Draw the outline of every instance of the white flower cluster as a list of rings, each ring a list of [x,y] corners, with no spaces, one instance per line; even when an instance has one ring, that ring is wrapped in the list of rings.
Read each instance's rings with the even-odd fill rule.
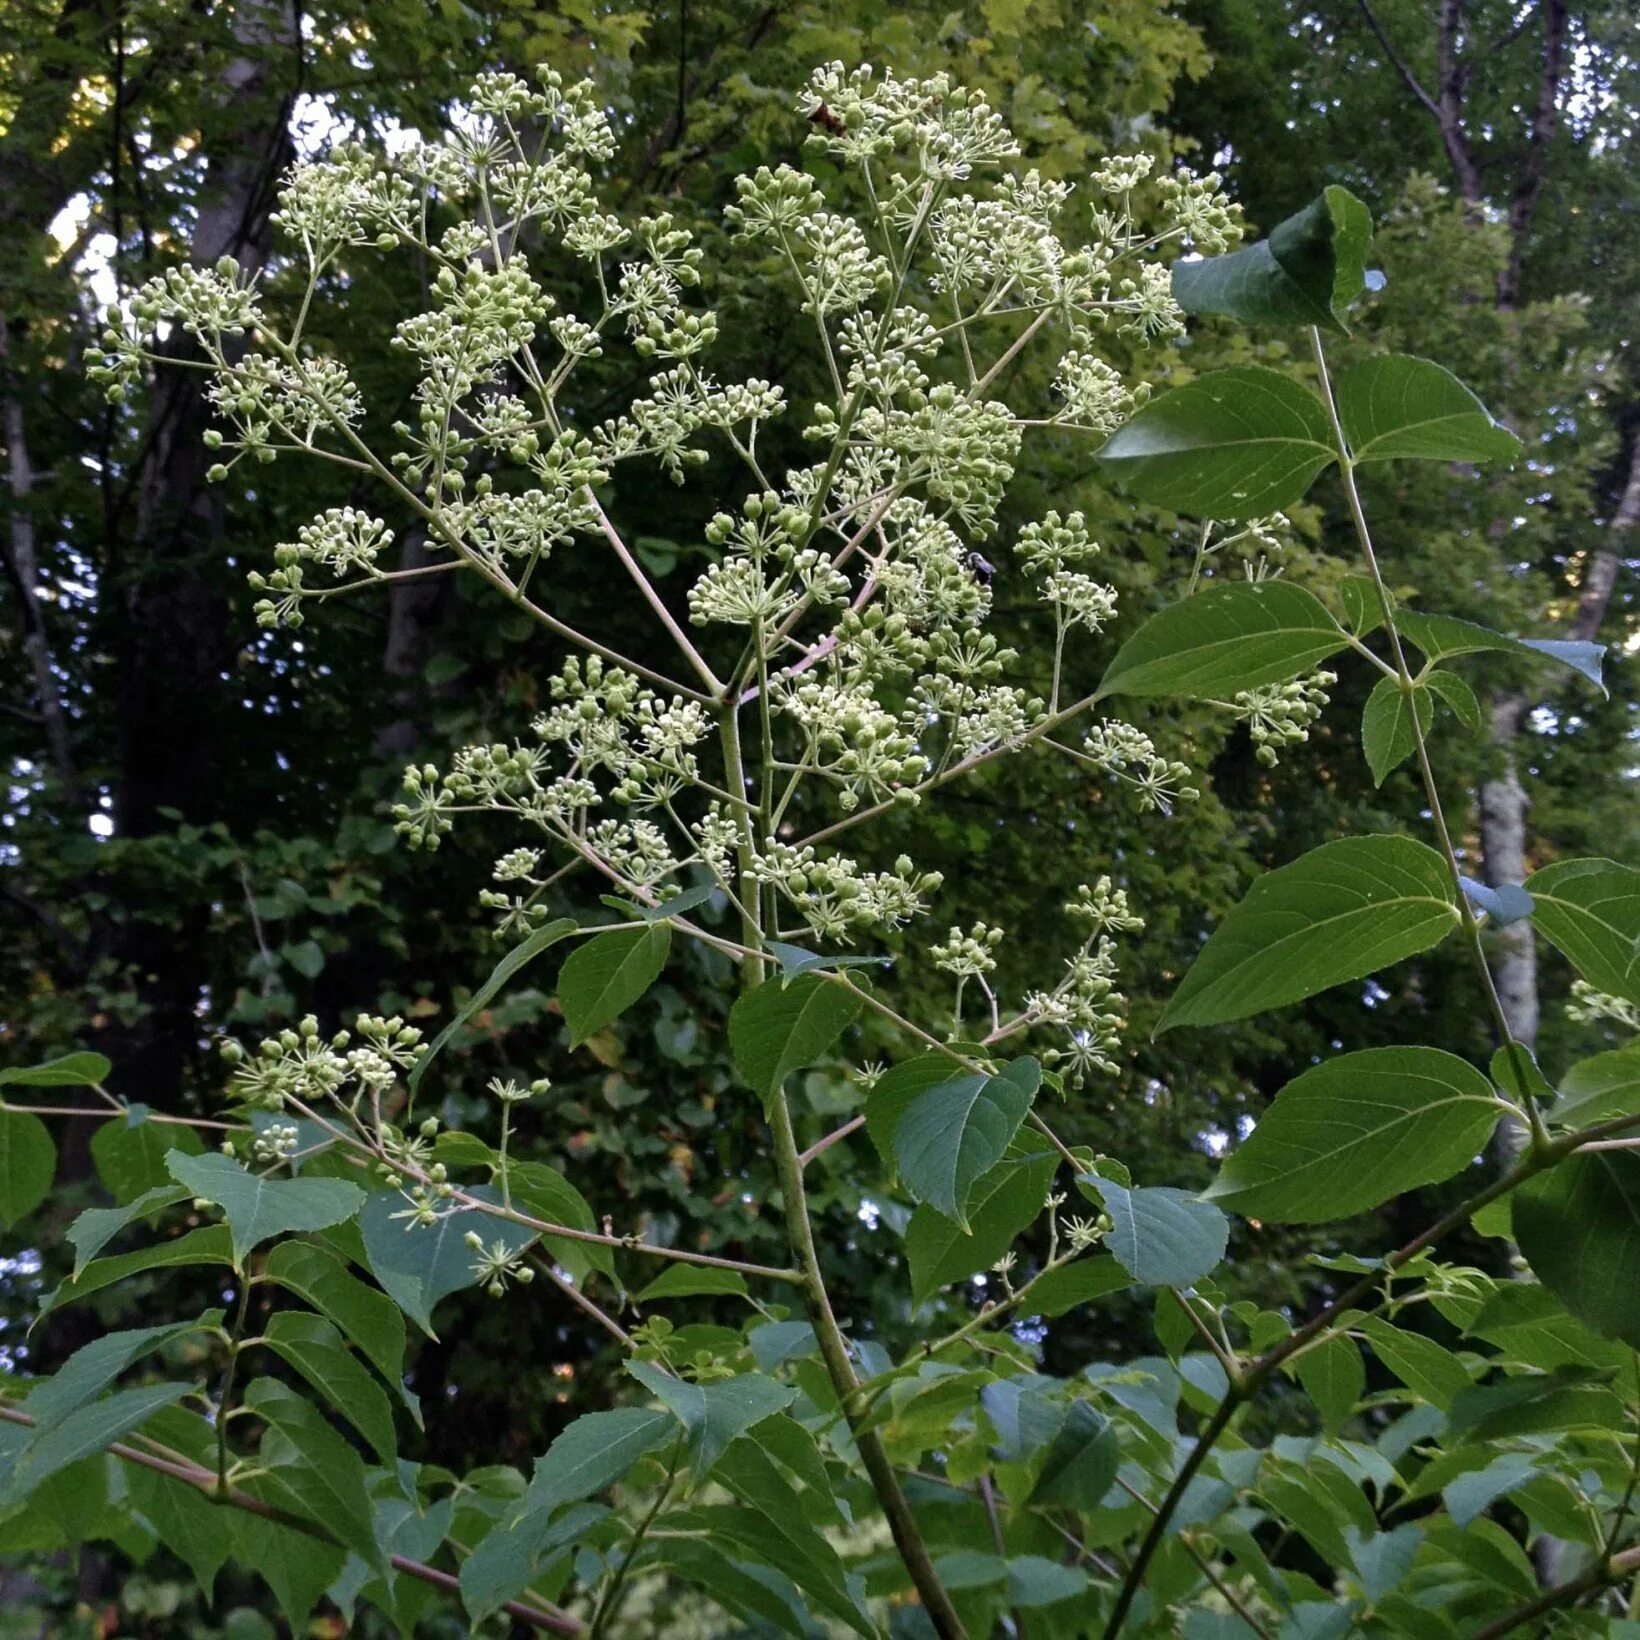
[[[764,428],[793,410],[776,382],[721,382],[706,369],[719,321],[700,296],[705,258],[687,230],[664,213],[626,223],[598,197],[616,134],[592,85],[481,75],[454,130],[388,157],[351,145],[291,170],[276,215],[309,284],[283,333],[234,264],[167,270],[111,322],[99,370],[116,396],[140,382],[155,357],[147,333],[179,324],[196,337],[212,367],[214,476],[301,450],[378,479],[388,518],[354,505],[323,512],[252,577],[263,625],[299,624],[307,602],[407,574],[472,570],[572,649],[528,738],[464,747],[446,768],[410,767],[394,819],[412,845],[434,847],[467,810],[510,814],[533,834],[501,855],[482,900],[509,937],[540,926],[566,856],[640,901],[662,901],[705,872],[764,937],[805,930],[826,943],[881,937],[925,912],[942,879],[903,856],[876,870],[832,846],[830,835],[1056,728],[1064,649],[1107,626],[1117,603],[1082,515],[1049,513],[1021,532],[1015,553],[1054,621],[1053,685],[1045,699],[1018,678],[1019,655],[985,631],[996,571],[979,549],[994,534],[1027,429],[1045,424],[1101,439],[1146,397],[1105,355],[1110,336],[1167,337],[1181,326],[1165,265],[1178,248],[1222,249],[1237,229],[1216,177],[1155,176],[1148,156],[1110,158],[1091,178],[1084,243],[1067,238],[1072,186],[1008,166],[1019,145],[987,101],[942,75],[918,80],[831,64],[817,71],[798,105],[838,187],[786,164],[741,178],[726,216],[738,252],[791,283],[831,393],[802,416],[814,459],[784,469],[768,458]],[[391,334],[417,375],[410,413],[390,431],[372,427],[347,368],[304,324],[322,276],[356,279],[377,252],[409,245],[427,263],[428,300]],[[598,498],[618,469],[637,460],[681,483],[718,449],[747,469],[751,494],[713,517],[681,625]],[[669,642],[635,661],[565,625],[531,580],[564,551],[591,551],[635,579]],[[1032,999],[1032,1018],[1068,1032],[1077,1068],[1114,1062],[1110,934],[1134,926],[1123,900],[1102,881],[1087,900],[1094,923],[1061,985]],[[287,1089],[322,1094],[396,1073],[405,1046],[327,1047],[303,1029],[240,1069],[244,1095],[277,1109]],[[1106,722],[1070,752],[1160,810],[1194,795],[1186,770],[1125,724]],[[583,364],[625,348],[637,383],[624,405],[578,402]],[[937,963],[986,989],[999,931],[983,925],[936,948]],[[1054,401],[1028,416],[1002,396],[1026,347],[1040,353]],[[1308,698],[1247,701],[1256,734],[1273,743],[1295,732]],[[381,558],[409,526],[436,556],[430,566],[388,571]],[[841,818],[804,837],[818,799]]]
[[[1088,729],[1083,742],[1083,753],[1089,765],[1135,787],[1141,808],[1170,815],[1176,803],[1195,801],[1201,793],[1188,783],[1192,773],[1184,763],[1160,757],[1150,738],[1132,726],[1116,720],[1104,720]]]
[[[1115,615],[1117,596],[1115,589],[1089,575],[1083,567],[1099,555],[1101,548],[1090,539],[1083,514],[1074,511],[1064,518],[1052,510],[1041,520],[1023,528],[1014,548],[1028,571],[1042,578],[1042,594],[1064,627],[1081,627],[1096,633]]]
[[[993,972],[996,966],[995,952],[1004,937],[1004,930],[981,922],[976,922],[966,934],[958,927],[952,926],[945,942],[932,945],[930,953],[937,967],[959,979],[974,978]]]
[[[1238,720],[1247,722],[1258,762],[1267,767],[1277,766],[1281,750],[1307,741],[1309,726],[1320,717],[1329,699],[1327,691],[1336,681],[1336,674],[1321,669],[1310,677],[1238,693],[1227,707]]]
[[[398,1016],[383,1018],[361,1014],[356,1021],[356,1034],[343,1030],[325,1039],[314,1016],[305,1016],[298,1024],[262,1041],[253,1055],[236,1042],[225,1042],[221,1050],[224,1060],[234,1068],[228,1096],[254,1109],[281,1113],[292,1098],[309,1107],[340,1099],[350,1083],[358,1094],[381,1095],[425,1053],[421,1031]]]

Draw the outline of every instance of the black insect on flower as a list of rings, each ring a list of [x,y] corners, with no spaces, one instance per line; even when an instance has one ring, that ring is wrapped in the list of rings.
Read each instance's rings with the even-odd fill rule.
[[[970,551],[967,556],[967,565],[970,572],[979,583],[985,586],[990,586],[995,578],[996,572],[995,566],[977,551]]]

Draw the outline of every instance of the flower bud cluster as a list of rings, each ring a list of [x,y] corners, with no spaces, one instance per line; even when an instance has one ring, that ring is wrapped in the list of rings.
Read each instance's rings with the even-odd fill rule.
[[[995,952],[1004,937],[1004,929],[977,921],[966,934],[959,927],[953,926],[944,942],[934,944],[929,950],[937,968],[960,979],[978,977],[994,971],[996,966]]]
[[[1307,741],[1309,726],[1320,717],[1328,701],[1328,690],[1336,681],[1336,674],[1321,669],[1310,677],[1238,693],[1229,707],[1236,717],[1248,724],[1258,762],[1270,768],[1277,765],[1281,750]]]
[[[920,872],[908,855],[897,856],[890,871],[870,872],[845,855],[820,856],[813,846],[795,847],[770,837],[752,863],[753,881],[771,886],[782,900],[792,906],[820,939],[850,945],[861,931],[883,932],[911,921],[926,909],[926,901],[944,882],[941,872]]]
[[[356,1021],[356,1034],[343,1030],[324,1038],[315,1016],[308,1015],[295,1026],[263,1040],[252,1054],[232,1039],[221,1044],[222,1057],[233,1069],[228,1091],[231,1100],[259,1110],[282,1112],[290,1098],[309,1106],[340,1099],[349,1082],[364,1090],[389,1087],[401,1072],[411,1068],[424,1050],[421,1031],[396,1016],[387,1019],[362,1014]]]
[[[412,846],[436,847],[464,811],[500,812],[523,823],[525,840],[502,853],[481,899],[508,937],[538,927],[566,855],[643,900],[663,899],[703,866],[742,905],[758,893],[824,943],[883,936],[925,911],[942,878],[903,856],[881,871],[801,839],[805,781],[847,819],[919,795],[972,763],[1040,736],[1056,711],[1064,646],[1108,625],[1116,603],[1082,515],[1050,513],[1021,531],[1014,558],[1053,614],[1053,687],[1047,700],[1025,686],[1017,655],[985,630],[998,570],[979,548],[995,534],[1027,427],[1049,425],[1103,438],[1145,397],[1103,354],[1113,331],[1146,340],[1179,330],[1167,267],[1179,245],[1221,250],[1237,230],[1216,176],[1156,175],[1149,156],[1111,158],[1092,175],[1086,244],[1067,239],[1071,185],[1005,167],[1019,146],[987,99],[942,75],[919,79],[834,63],[817,70],[799,104],[814,142],[861,183],[851,197],[786,164],[741,177],[725,217],[739,252],[795,283],[803,330],[832,389],[796,430],[816,447],[807,465],[779,466],[760,434],[791,408],[776,382],[719,382],[706,368],[720,322],[700,298],[706,257],[687,229],[665,213],[625,223],[599,199],[616,136],[595,87],[540,75],[482,74],[453,130],[388,158],[349,144],[290,171],[276,217],[309,281],[292,332],[278,335],[237,266],[167,269],[112,320],[99,370],[115,396],[142,379],[156,326],[182,326],[213,365],[213,477],[299,449],[368,469],[413,510],[436,564],[473,570],[578,648],[534,578],[567,550],[628,553],[600,497],[624,462],[682,483],[720,449],[750,469],[754,493],[711,518],[701,573],[664,599],[704,632],[709,667],[653,588],[650,600],[695,677],[667,688],[672,646],[624,666],[585,653],[567,660],[526,738],[465,746],[447,764],[409,767],[394,821]],[[412,407],[380,452],[368,440],[361,395],[340,359],[302,330],[321,279],[356,278],[377,251],[409,245],[430,269],[426,308],[398,322],[392,340],[416,371]],[[252,575],[260,623],[299,625],[307,601],[381,581],[394,530],[370,511],[326,510]],[[1110,936],[1138,923],[1105,879],[1072,902],[1086,937],[1059,986],[1031,1000],[1034,1021],[1064,1033],[1075,1071],[1113,1064],[1120,1013]],[[381,1097],[404,1068],[400,1021],[353,1046],[298,1029],[240,1066],[240,1096],[279,1110],[287,1097]],[[1187,771],[1127,724],[1093,728],[1079,755],[1161,812],[1195,795]],[[1302,734],[1314,701],[1308,684],[1237,700],[1263,752]],[[444,1212],[449,1196],[421,1142],[383,1135],[384,1164],[403,1173],[414,1223]],[[936,947],[937,963],[986,990],[1000,932],[983,924]],[[637,384],[622,404],[576,402],[581,365],[627,348]],[[1031,379],[1052,381],[1053,403],[1027,412],[1010,402]],[[751,760],[727,749],[724,712],[738,704]],[[503,1248],[479,1249],[499,1287],[516,1278]],[[1014,361],[1027,346],[1047,356],[1015,381]],[[735,674],[714,673],[740,647]]]
[[[1160,757],[1150,738],[1132,726],[1116,720],[1104,720],[1088,729],[1083,742],[1083,753],[1090,765],[1135,788],[1141,808],[1170,816],[1176,803],[1195,801],[1201,793],[1188,783],[1192,773],[1185,763]]]

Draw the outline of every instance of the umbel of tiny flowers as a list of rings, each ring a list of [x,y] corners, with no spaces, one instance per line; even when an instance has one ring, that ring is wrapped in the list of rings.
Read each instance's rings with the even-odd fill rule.
[[[784,165],[741,177],[726,215],[735,254],[793,283],[831,393],[798,408],[776,382],[719,380],[708,368],[719,326],[704,297],[704,257],[688,231],[664,215],[623,222],[599,197],[615,134],[591,85],[484,74],[459,127],[388,157],[351,144],[289,173],[276,212],[302,296],[287,322],[234,263],[166,270],[112,317],[98,371],[115,396],[137,387],[154,358],[146,334],[165,323],[188,332],[212,369],[214,476],[292,454],[338,461],[376,486],[304,525],[252,579],[262,625],[296,625],[314,602],[416,572],[383,567],[396,534],[414,525],[440,570],[464,569],[546,627],[568,650],[527,733],[407,769],[395,821],[412,846],[435,847],[468,812],[508,815],[524,834],[501,854],[480,902],[509,941],[542,925],[566,868],[583,869],[626,898],[653,905],[704,873],[761,933],[840,946],[884,939],[932,909],[943,879],[906,854],[870,867],[834,840],[843,830],[1036,740],[1069,755],[1162,815],[1196,795],[1186,767],[1119,720],[1063,729],[1088,703],[1061,702],[1066,650],[1105,628],[1118,603],[1082,514],[1050,511],[1018,532],[1012,551],[1038,596],[1054,664],[1046,695],[1022,681],[1022,655],[987,631],[994,571],[984,555],[1028,433],[1041,425],[1100,440],[1148,394],[1116,360],[1183,327],[1166,268],[1179,250],[1222,251],[1238,230],[1216,176],[1156,175],[1149,156],[1114,156],[1089,177],[1084,196],[1017,163],[1018,143],[986,100],[941,74],[922,81],[833,63],[817,70],[799,103],[833,183]],[[312,292],[334,270],[407,245],[429,262],[429,298],[390,337],[418,373],[411,412],[389,428],[375,427],[343,361],[306,331]],[[993,1037],[1046,1030],[1072,1076],[1114,1069],[1121,1025],[1114,936],[1132,929],[1106,901],[1060,979],[1008,1015],[989,980],[999,928],[952,936],[934,960],[986,994]],[[402,1031],[326,1048],[306,1023],[236,1067],[235,1096],[266,1107],[343,1097],[379,1121],[382,1165],[416,1176],[427,1159],[378,1110],[417,1042]],[[620,469],[643,463],[682,483],[716,456],[731,463],[680,624],[650,584],[603,499]],[[669,651],[628,657],[563,622],[536,589],[563,551],[606,554],[656,616]],[[1264,751],[1303,735],[1315,693],[1233,701]],[[638,385],[624,405],[588,414],[579,373],[586,360],[628,348]],[[1048,402],[1016,409],[1000,387],[1027,348],[1043,355]],[[796,418],[814,456],[782,469],[766,458],[768,425]],[[573,312],[544,270],[577,263],[596,299]],[[724,712],[749,719],[729,758]],[[433,1211],[428,1174],[411,1182]]]

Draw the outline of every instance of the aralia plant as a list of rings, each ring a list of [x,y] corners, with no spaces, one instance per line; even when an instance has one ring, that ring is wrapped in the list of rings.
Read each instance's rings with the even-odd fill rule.
[[[1636,1571],[1640,1052],[1624,1047],[1548,1076],[1511,1032],[1487,967],[1488,929],[1527,916],[1584,981],[1583,1003],[1631,1026],[1640,1003],[1640,872],[1603,859],[1553,861],[1519,885],[1471,881],[1428,752],[1437,712],[1481,727],[1462,657],[1600,672],[1594,646],[1501,634],[1391,595],[1356,480],[1375,462],[1511,463],[1521,446],[1441,364],[1381,355],[1334,373],[1326,351],[1367,282],[1371,221],[1341,187],[1245,248],[1217,180],[1117,157],[1085,181],[1084,242],[1066,242],[1070,190],[1019,166],[997,113],[959,86],[828,66],[799,107],[823,164],[743,176],[727,216],[737,256],[795,292],[828,396],[799,408],[774,381],[716,379],[701,249],[666,216],[623,222],[597,192],[614,135],[590,86],[487,74],[444,138],[298,164],[280,194],[279,301],[234,264],[173,267],[112,316],[99,371],[117,400],[166,367],[206,373],[222,481],[282,458],[338,464],[357,480],[355,505],[322,512],[251,578],[270,630],[409,576],[461,573],[538,626],[559,656],[518,736],[407,770],[396,823],[410,846],[433,848],[471,813],[511,829],[483,902],[506,954],[433,1040],[397,1016],[294,1025],[256,1044],[225,1043],[225,1120],[106,1105],[94,1152],[113,1201],[72,1223],[73,1268],[35,1324],[119,1282],[198,1264],[221,1270],[221,1307],[96,1338],[51,1373],[0,1389],[0,1517],[12,1543],[168,1544],[208,1587],[230,1557],[263,1573],[296,1628],[319,1600],[372,1604],[406,1634],[435,1601],[458,1601],[473,1629],[509,1621],[557,1634],[1428,1636],[1622,1632]],[[1160,1028],[1204,1030],[1355,982],[1451,939],[1467,946],[1498,1037],[1485,1068],[1431,1042],[1342,1053],[1297,1071],[1200,1197],[1061,1140],[1057,1105],[1119,1066],[1122,938],[1142,925],[1116,860],[1067,887],[1064,968],[1016,999],[995,983],[1000,926],[927,933],[953,1002],[938,1019],[906,1012],[889,961],[939,910],[939,872],[848,852],[875,823],[1006,757],[1059,756],[1157,820],[1196,795],[1189,767],[1112,708],[1202,700],[1246,723],[1262,762],[1296,750],[1327,703],[1335,665],[1376,673],[1359,740],[1375,779],[1409,760],[1424,790],[1428,834],[1340,836],[1256,881],[1176,985]],[[434,1094],[450,1042],[528,967],[550,966],[571,1050],[638,1005],[685,944],[712,951],[738,978],[728,1034],[742,1097],[765,1121],[789,1255],[760,1264],[624,1224],[564,1171],[516,1156],[519,1133],[553,1128],[551,1077],[497,1078],[489,1128],[452,1130]],[[532,1466],[455,1475],[403,1457],[400,1436],[439,1415],[405,1377],[409,1327],[431,1333],[441,1300],[478,1285],[504,1303],[573,1305],[626,1367],[617,1403],[573,1420]],[[1024,438],[1079,438],[1120,492],[1193,521],[1197,553],[1180,595],[1117,646],[1096,691],[1072,698],[1064,659],[1100,644],[1118,604],[1084,517],[1055,512],[997,539]],[[828,1153],[905,1212],[856,1251],[903,1271],[914,1304],[985,1278],[964,1320],[893,1358],[830,1290],[805,1176]],[[1224,1260],[1232,1212],[1273,1224],[1341,1221],[1463,1174],[1467,1195],[1403,1245],[1338,1255],[1307,1317],[1237,1299]],[[412,409],[386,426],[308,320],[377,254],[425,257],[429,300],[386,339],[417,371]],[[0,1216],[26,1227],[53,1178],[51,1087],[101,1087],[107,1064],[86,1053],[0,1074]],[[629,463],[718,497],[694,584],[664,596],[610,508],[610,477]],[[1197,313],[1301,333],[1307,365],[1217,369],[1155,394],[1116,368]],[[1327,597],[1278,575],[1224,573],[1232,543],[1261,543],[1323,476],[1343,488],[1353,565]],[[1041,1371],[1040,1325],[1127,1288],[1153,1289],[1158,1354],[1058,1378]],[[554,610],[553,558],[600,554],[655,640],[629,654]],[[892,1062],[854,1068],[857,1108],[836,1124],[796,1098],[798,1072],[854,1061],[865,1019]],[[997,555],[1037,596],[1033,656],[986,631]],[[1524,1280],[1440,1262],[1442,1240],[1468,1224],[1519,1244]],[[624,348],[640,383],[618,410],[580,398],[588,364]],[[1309,1434],[1268,1436],[1260,1402],[1279,1384],[1306,1398]],[[742,1306],[738,1329],[668,1320],[693,1298]],[[543,268],[572,267],[592,302],[574,313],[543,282]],[[1500,1122],[1523,1135],[1505,1171],[1475,1162]],[[1023,357],[1044,357],[1048,402],[1016,403]],[[1568,1547],[1546,1588],[1525,1550],[1547,1533]],[[426,541],[422,566],[383,567],[395,531]]]

